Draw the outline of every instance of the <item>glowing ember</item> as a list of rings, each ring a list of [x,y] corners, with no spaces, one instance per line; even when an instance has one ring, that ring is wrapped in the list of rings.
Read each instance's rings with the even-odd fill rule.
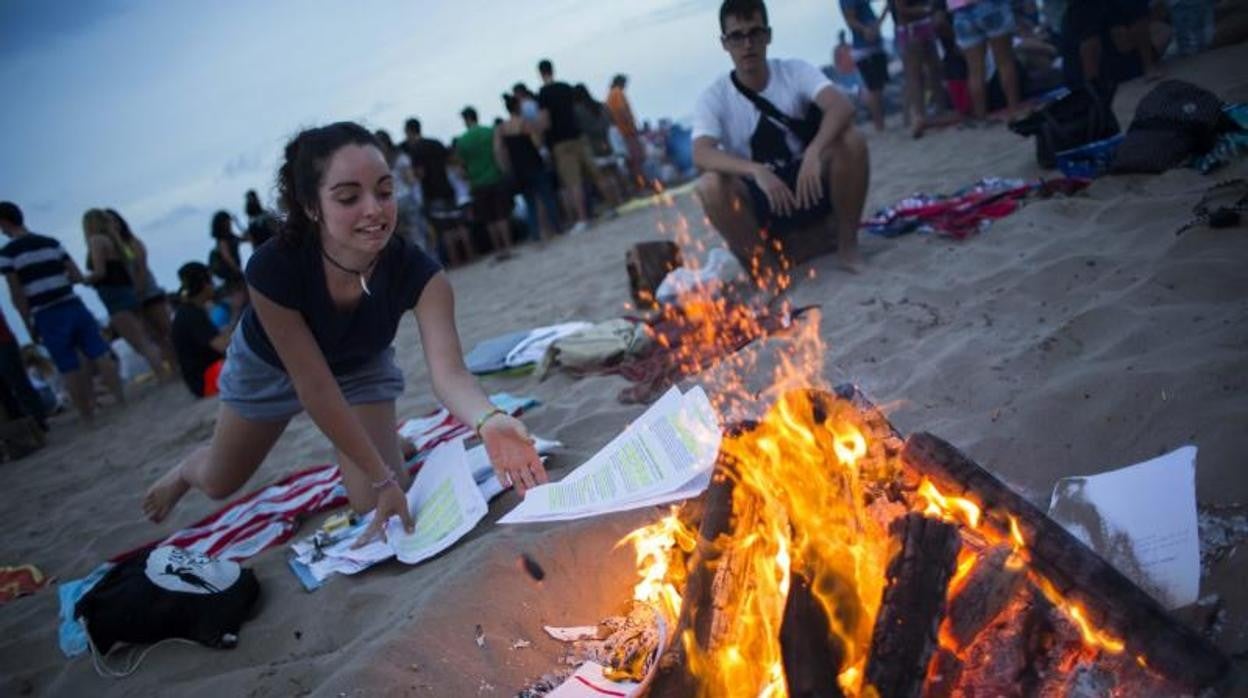
[[[979,525],[981,508],[969,499],[945,496],[930,481],[923,479],[918,493],[927,501],[927,513],[933,512],[937,516],[961,521],[993,543],[1005,542],[1010,544],[1014,551],[1009,563],[1010,569],[1019,569],[1030,560],[1026,542],[1016,518],[1009,516],[1009,537],[1002,536],[991,527]],[[1077,627],[1084,642],[1087,646],[1115,654],[1122,652],[1126,645],[1121,639],[1094,627],[1087,619],[1087,614],[1080,605],[1065,598],[1051,582],[1030,568],[1026,573],[1037,589]]]

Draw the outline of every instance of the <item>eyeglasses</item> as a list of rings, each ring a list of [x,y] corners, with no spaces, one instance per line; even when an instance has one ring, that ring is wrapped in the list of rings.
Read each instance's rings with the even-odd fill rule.
[[[721,40],[726,44],[735,48],[743,47],[748,43],[755,44],[759,44],[769,39],[771,35],[771,27],[761,26],[745,31],[734,31],[721,36]]]

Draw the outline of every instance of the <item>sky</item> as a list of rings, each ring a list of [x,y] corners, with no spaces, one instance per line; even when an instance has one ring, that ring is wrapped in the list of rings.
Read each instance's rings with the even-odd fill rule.
[[[210,247],[209,221],[218,208],[242,215],[243,193],[252,187],[271,206],[274,173],[283,144],[301,128],[347,119],[390,131],[400,141],[405,118],[420,117],[426,135],[446,140],[464,129],[457,113],[472,104],[487,122],[503,111],[499,94],[517,81],[539,86],[535,65],[542,57],[553,60],[559,80],[585,83],[600,100],[616,72],[629,75],[629,98],[639,119],[687,118],[701,89],[731,66],[718,41],[717,0],[535,0],[377,1],[268,0],[264,2],[165,0],[1,0],[0,5],[0,81],[7,95],[0,119],[5,146],[0,173],[0,197],[23,207],[29,229],[58,238],[81,265],[86,254],[80,219],[88,207],[117,208],[148,246],[152,269],[166,289],[176,288],[176,269],[187,260],[205,260]],[[843,20],[834,0],[776,0],[768,7],[774,36],[770,55],[826,64]],[[78,292],[101,317],[104,311],[92,289],[79,287]],[[5,294],[2,305],[13,329],[24,335]]]

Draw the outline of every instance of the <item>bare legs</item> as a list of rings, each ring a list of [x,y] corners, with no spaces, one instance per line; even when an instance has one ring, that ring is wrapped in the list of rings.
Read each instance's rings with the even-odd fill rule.
[[[285,429],[289,420],[261,422],[244,419],[232,408],[222,402],[219,408],[216,427],[211,443],[195,450],[148,489],[143,501],[143,512],[153,522],[161,522],[188,490],[197,489],[213,499],[225,499],[236,493],[252,477]],[[402,467],[393,401],[353,406],[352,410],[373,441],[383,459],[395,472],[405,490],[410,483],[410,478]],[[338,452],[338,459],[351,506],[359,513],[370,511],[376,504],[376,494],[367,475]]]
[[[924,67],[924,48],[928,42],[916,40],[912,40],[907,43],[902,55],[904,72],[907,108],[912,115],[911,130],[913,136],[917,138],[922,135],[926,127],[925,122],[926,111],[924,102],[923,79]]]
[[[1018,72],[1012,45],[1012,34],[1005,35],[991,38],[987,41],[992,51],[1007,102],[1007,120],[1012,118],[1017,112],[1021,99]]]
[[[141,311],[143,320],[150,336],[158,345],[164,360],[170,368],[176,371],[178,366],[176,354],[172,341],[171,313],[167,302],[162,299],[158,302],[153,302],[143,305]]]
[[[858,231],[869,182],[869,155],[865,136],[850,126],[825,152],[825,165],[834,212],[827,225],[836,229],[838,255],[843,265],[853,270],[861,263],[858,251]],[[771,248],[764,244],[744,181],[738,177],[709,171],[699,179],[697,193],[708,219],[724,240],[730,250],[748,270],[755,259],[764,267],[778,268],[778,262]],[[815,239],[806,244],[791,245],[791,262],[800,264],[829,246],[826,240]],[[810,231],[802,237],[819,237],[821,231]]]
[[[877,132],[883,132],[885,129],[885,121],[882,100],[882,92],[879,90],[872,90],[866,89],[864,99],[872,119],[873,124]]]
[[[493,248],[500,259],[504,259],[510,256],[511,240],[511,232],[510,223],[507,219],[499,220],[487,224],[487,229],[491,242]]]
[[[968,64],[968,84],[976,119],[984,119],[987,113],[986,62],[986,49],[991,48],[1007,101],[1007,119],[1013,116],[1017,109],[1020,101],[1019,81],[1011,44],[1011,35],[1007,34],[989,39],[986,46],[982,43],[966,48],[963,52]]]
[[[861,262],[858,250],[858,229],[861,220],[870,179],[869,153],[865,137],[851,126],[832,144],[827,152],[827,167],[831,198],[837,223],[838,255],[842,263],[850,269],[856,269]]]
[[[143,500],[143,511],[148,518],[156,523],[162,521],[186,492],[193,488],[198,489],[213,499],[225,499],[242,487],[258,468],[284,430],[289,420],[262,422],[246,420],[232,408],[222,402],[219,408],[215,431],[211,443],[195,450],[148,489]]]
[[[110,323],[120,336],[137,352],[146,359],[158,379],[163,382],[171,376],[170,369],[166,367],[159,347],[151,341],[143,324],[138,315],[130,311],[124,311],[110,315]]]
[[[93,419],[95,403],[92,382],[93,371],[99,373],[108,389],[119,403],[124,403],[124,392],[115,362],[106,354],[91,361],[92,367],[81,367],[76,370],[63,373],[63,379],[71,400],[83,421],[89,421]]]

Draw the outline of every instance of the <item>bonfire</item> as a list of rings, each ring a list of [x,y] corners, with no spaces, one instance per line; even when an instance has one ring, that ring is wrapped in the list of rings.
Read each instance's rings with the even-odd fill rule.
[[[1229,663],[1209,642],[1170,618],[1158,603],[1024,499],[948,444],[927,433],[902,437],[879,410],[851,386],[827,387],[817,318],[787,323],[787,303],[734,303],[697,290],[663,312],[668,320],[689,323],[687,335],[698,338],[678,348],[693,373],[707,369],[709,355],[719,364],[708,388],[726,432],[708,491],[620,541],[634,547],[639,578],[627,611],[606,623],[592,646],[611,678],[638,680],[650,696],[800,696],[1195,695],[1224,681]],[[786,317],[779,356],[761,384],[750,352],[724,353],[724,342],[765,335],[762,318],[741,309],[762,307]],[[755,276],[759,292],[776,296],[790,284],[783,268],[777,274]],[[744,416],[759,404],[768,405],[761,418]]]

